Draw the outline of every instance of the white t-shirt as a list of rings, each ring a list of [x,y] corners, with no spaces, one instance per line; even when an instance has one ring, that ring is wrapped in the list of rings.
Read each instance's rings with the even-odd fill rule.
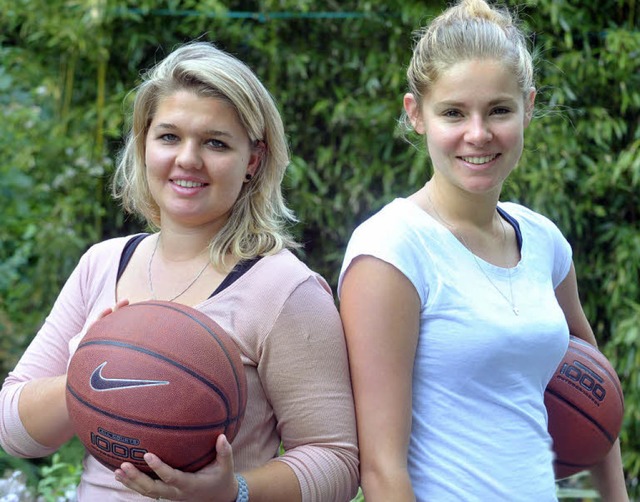
[[[522,238],[521,259],[515,268],[508,269],[495,266],[476,257],[445,227],[408,199],[396,199],[357,228],[349,242],[340,277],[340,284],[351,261],[359,255],[371,255],[395,266],[412,282],[421,300],[420,331],[413,372],[412,426],[408,464],[414,491],[419,501],[455,502],[518,501],[544,502],[556,500],[551,439],[547,431],[547,415],[543,400],[545,388],[567,349],[569,336],[567,324],[553,291],[566,276],[571,266],[571,248],[555,225],[545,217],[517,204],[501,203],[499,207],[517,222]],[[515,315],[509,302],[511,289],[520,315]]]

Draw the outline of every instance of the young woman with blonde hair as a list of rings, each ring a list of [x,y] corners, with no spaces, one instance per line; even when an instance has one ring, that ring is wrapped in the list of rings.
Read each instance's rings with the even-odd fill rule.
[[[405,123],[425,140],[433,168],[431,180],[409,197],[396,199],[356,229],[347,248],[339,284],[341,311],[349,353],[357,417],[363,491],[367,502],[408,501],[464,502],[511,501],[547,502],[556,500],[553,457],[544,402],[544,389],[568,347],[569,333],[597,343],[580,304],[569,244],[552,221],[520,205],[499,201],[503,184],[522,155],[524,130],[532,119],[535,95],[533,62],[523,34],[508,11],[492,7],[483,0],[463,0],[439,15],[419,35],[408,70],[409,92],[404,96]],[[605,460],[591,471],[604,501],[627,502],[618,443]]]
[[[153,479],[126,462],[114,473],[87,454],[78,494],[79,501],[164,499],[196,501],[349,501],[358,489],[358,456],[355,421],[345,342],[341,323],[329,285],[291,253],[296,244],[286,228],[295,219],[282,198],[281,184],[289,159],[283,124],[273,99],[247,65],[210,44],[201,41],[179,47],[147,73],[135,96],[131,129],[117,169],[114,192],[127,211],[141,216],[156,231],[107,240],[89,248],[62,290],[48,318],[0,392],[0,446],[10,454],[29,458],[49,455],[74,435],[64,401],[67,365],[89,325],[115,307],[152,298],[187,304],[212,317],[235,340],[240,350],[248,382],[248,398],[243,423],[231,446],[223,434],[216,440],[217,460],[195,474],[176,471],[151,452],[144,457],[159,479]]]

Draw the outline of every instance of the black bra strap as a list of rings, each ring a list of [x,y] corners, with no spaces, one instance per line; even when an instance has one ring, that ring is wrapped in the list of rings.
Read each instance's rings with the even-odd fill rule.
[[[210,298],[222,291],[228,287],[245,273],[262,258],[260,256],[252,259],[240,261],[210,296]],[[126,243],[121,255],[118,268],[117,280],[119,280],[127,266],[135,250],[142,240],[151,234],[145,233],[134,236]]]
[[[512,225],[515,231],[517,242],[518,248],[521,252],[522,248],[522,241],[523,243],[522,233],[518,222],[510,215],[503,209],[499,207],[496,208],[498,212],[508,223]]]
[[[117,277],[116,281],[118,281],[122,275],[128,264],[135,250],[140,242],[150,234],[145,233],[144,234],[140,234],[133,237],[126,243],[121,255],[119,263]]]
[[[258,257],[252,259],[240,261],[229,274],[228,274],[215,291],[211,294],[210,298],[217,294],[229,286],[238,279],[245,273],[263,257],[258,256]]]

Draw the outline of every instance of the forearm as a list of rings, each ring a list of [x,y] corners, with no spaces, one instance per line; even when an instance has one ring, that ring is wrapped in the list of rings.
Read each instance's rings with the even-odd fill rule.
[[[407,469],[399,469],[395,471],[392,469],[379,469],[375,470],[363,471],[361,476],[361,482],[364,496],[367,502],[385,502],[391,500],[398,502],[415,502],[415,497]]]
[[[65,397],[66,375],[30,381],[23,389],[19,399],[18,408],[20,418],[26,430],[35,441],[47,447],[58,447],[73,437],[74,433],[68,415]]]
[[[617,440],[610,451],[601,463],[597,464],[591,471],[591,474],[594,485],[600,494],[603,502],[628,502],[629,498],[626,489],[622,465],[619,440]]]
[[[299,482],[294,472],[288,465],[283,462],[274,460],[258,468],[242,473],[247,482],[251,502],[279,502],[284,500],[294,502],[301,501],[302,497]]]

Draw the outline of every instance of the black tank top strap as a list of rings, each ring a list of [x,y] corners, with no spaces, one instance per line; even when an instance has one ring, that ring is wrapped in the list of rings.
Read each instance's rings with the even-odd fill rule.
[[[151,234],[146,233],[136,235],[129,239],[125,245],[121,255],[118,268],[117,277],[116,281],[118,281],[122,275],[128,264],[135,250],[139,244],[142,240]]]
[[[228,287],[232,284],[243,275],[263,257],[259,256],[252,259],[240,261],[226,277],[211,295],[210,298],[219,293]]]
[[[210,296],[210,298],[227,288],[237,280],[263,257],[257,257],[252,259],[240,261],[226,277]],[[121,254],[118,269],[117,280],[119,280],[127,266],[135,250],[142,240],[151,234],[143,233],[132,237],[125,245]]]
[[[514,228],[516,236],[518,248],[520,250],[522,250],[522,233],[519,224],[515,218],[508,214],[505,210],[498,206],[497,209],[498,213]]]

